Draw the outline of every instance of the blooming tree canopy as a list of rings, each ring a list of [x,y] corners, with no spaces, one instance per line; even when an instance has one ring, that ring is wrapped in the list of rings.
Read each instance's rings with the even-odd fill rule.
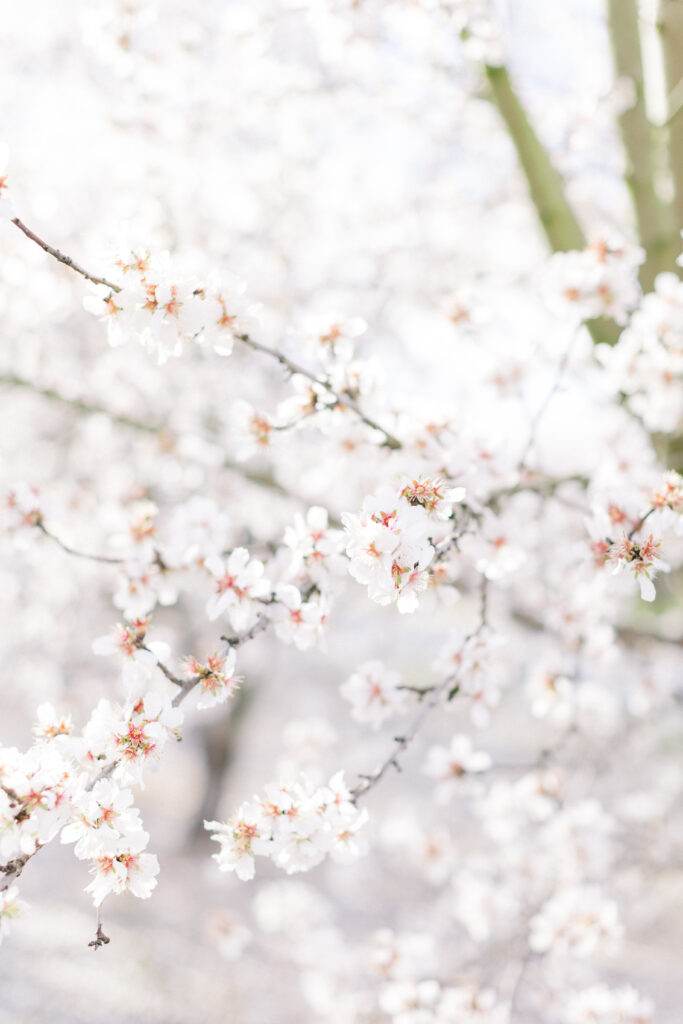
[[[278,935],[311,1013],[334,1024],[654,1024],[654,993],[632,968],[636,940],[655,920],[671,943],[667,879],[680,879],[681,582],[683,569],[683,287],[679,276],[683,147],[672,67],[683,48],[683,16],[676,0],[658,5],[662,33],[635,4],[506,5],[480,0],[226,4],[112,2],[82,5],[34,43],[44,54],[58,54],[74,31],[74,60],[57,91],[73,100],[89,67],[104,80],[83,101],[82,125],[95,131],[92,160],[79,127],[79,159],[60,155],[52,182],[36,168],[37,143],[10,122],[0,168],[3,310],[0,478],[4,688],[0,764],[0,939],[40,906],[27,907],[22,885],[64,843],[74,854],[96,913],[94,948],[117,938],[105,921],[119,894],[151,898],[165,867],[145,811],[174,780],[178,743],[202,745],[206,721],[219,721],[244,759],[232,809],[216,801],[203,825],[212,843],[216,891],[250,892],[251,912],[215,940],[228,960]],[[541,46],[553,18],[588,32],[589,61],[570,89],[572,47],[555,72]],[[337,898],[347,872],[369,896],[360,932]],[[569,96],[558,114],[548,101],[561,82]],[[525,80],[525,46],[536,53]],[[530,29],[542,6],[550,21]]]

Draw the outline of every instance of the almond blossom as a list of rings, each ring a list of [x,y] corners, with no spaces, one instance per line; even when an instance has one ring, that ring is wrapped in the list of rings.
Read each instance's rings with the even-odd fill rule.
[[[423,766],[423,772],[436,780],[439,784],[436,789],[436,799],[443,803],[447,802],[457,787],[458,782],[464,775],[486,771],[491,765],[491,758],[487,753],[473,750],[472,740],[464,734],[455,734],[448,747],[432,746],[428,751],[426,760]]]
[[[200,698],[197,703],[197,708],[204,709],[214,707],[234,696],[243,680],[235,674],[236,652],[231,647],[226,656],[222,656],[216,653],[209,655],[205,663],[201,663],[193,657],[188,658],[186,662],[186,670],[188,677],[199,677],[199,684]]]
[[[271,588],[270,582],[264,576],[264,565],[259,560],[250,558],[247,548],[238,547],[225,559],[213,556],[206,559],[205,565],[215,580],[215,591],[208,601],[206,608],[209,619],[213,621],[227,611],[233,628],[238,631],[245,629],[254,620],[257,613],[257,607],[254,602],[269,595]]]
[[[117,852],[111,855],[103,854],[96,857],[91,868],[94,879],[85,889],[92,895],[94,906],[99,907],[108,895],[129,891],[136,897],[144,899],[149,897],[156,886],[159,869],[159,863],[156,855],[142,852],[145,848],[149,838],[148,834],[140,830],[129,834],[118,846]]]
[[[362,664],[340,687],[340,695],[352,704],[351,714],[355,720],[370,724],[375,731],[388,719],[405,711],[407,706],[406,692],[402,687],[402,681],[399,673],[387,669],[381,661],[375,660]]]
[[[160,641],[147,641],[146,636],[150,619],[142,618],[126,624],[119,623],[109,635],[102,636],[93,641],[92,649],[95,654],[105,656],[117,655],[121,660],[121,665],[123,681],[129,691],[149,682],[159,661],[167,661],[170,655],[170,645]]]
[[[326,787],[315,788],[304,775],[295,783],[280,786],[270,785],[266,789],[263,797],[242,805],[228,822],[207,821],[204,826],[214,833],[211,837],[221,844],[221,851],[213,856],[222,871],[234,871],[241,880],[253,879],[255,872],[255,856],[269,857],[288,873],[308,870],[322,861],[328,853],[333,859],[345,862],[357,858],[365,848],[358,835],[367,818],[367,811],[357,811],[343,780],[343,772],[338,772]]]

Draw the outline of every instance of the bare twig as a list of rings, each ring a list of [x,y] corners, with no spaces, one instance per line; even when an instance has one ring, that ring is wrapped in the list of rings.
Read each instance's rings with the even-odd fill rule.
[[[125,559],[118,557],[87,553],[75,549],[68,545],[53,533],[47,529],[41,518],[35,525],[42,533],[58,545],[62,550],[71,555],[80,558],[110,564],[123,564]]]
[[[350,791],[352,799],[356,802],[379,783],[391,766],[400,771],[399,757],[407,748],[413,740],[431,711],[438,703],[440,698],[456,680],[456,674],[451,674],[445,678],[431,690],[429,698],[422,706],[420,711],[413,721],[412,725],[403,735],[395,737],[394,746],[389,755],[377,770],[371,775],[361,776],[361,782]]]
[[[526,460],[536,440],[536,431],[554,396],[560,389],[569,361],[573,347],[577,337],[577,332],[574,332],[558,366],[553,383],[540,406],[532,418],[528,440],[520,460],[520,468],[524,468]]]
[[[14,218],[12,221],[27,237],[35,243],[47,253],[60,262],[93,283],[107,286],[113,291],[117,293],[121,291],[120,287],[104,278],[93,275],[82,267],[71,258],[50,245],[42,239],[30,229],[18,218]]]
[[[447,694],[449,699],[458,689],[458,671],[450,674],[433,687],[415,688],[419,699],[424,701],[418,714],[407,731],[403,734],[394,738],[394,745],[389,755],[374,773],[360,776],[361,780],[350,792],[354,803],[376,786],[391,767],[401,772],[399,758],[412,742],[430,713],[439,702],[442,695]],[[482,582],[480,621],[476,629],[465,638],[463,647],[478,635],[487,623],[487,609],[488,581],[484,578]],[[424,699],[428,694],[428,700]]]
[[[633,527],[628,534],[628,539],[632,540],[635,535],[641,528],[645,522],[657,509],[653,506],[637,520]]]

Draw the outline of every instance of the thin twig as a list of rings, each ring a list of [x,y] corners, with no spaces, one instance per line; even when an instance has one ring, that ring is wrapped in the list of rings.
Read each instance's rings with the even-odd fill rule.
[[[439,701],[442,694],[455,682],[456,674],[454,673],[445,678],[431,690],[431,695],[421,708],[420,712],[415,718],[409,730],[403,735],[395,737],[393,750],[378,769],[371,775],[361,776],[361,782],[350,791],[353,801],[356,802],[379,783],[391,766],[400,772],[400,765],[397,759],[407,748],[416,736],[426,718]]]
[[[443,693],[449,693],[449,699],[458,689],[458,671],[450,674],[432,688],[416,688],[420,700],[429,695],[428,699],[422,704],[421,709],[408,730],[402,735],[394,737],[394,746],[386,759],[372,775],[360,775],[361,781],[350,792],[354,802],[375,787],[392,766],[399,772],[401,767],[398,759],[414,739],[431,711],[438,703]],[[480,621],[476,629],[464,639],[463,648],[480,633],[487,623],[488,581],[484,578],[482,582]]]
[[[115,292],[120,292],[122,288],[102,277],[98,277],[92,274],[83,268],[70,257],[65,255],[57,249],[48,244],[30,229],[18,218],[14,218],[12,221],[28,238],[34,242],[47,253],[60,262],[93,283],[105,285]]]
[[[560,389],[578,332],[573,332],[567,347],[558,366],[552,386],[534,415],[530,427],[529,437],[519,463],[520,468],[525,468],[525,462],[536,440],[536,431],[554,396]]]
[[[181,688],[185,685],[186,680],[183,680],[176,676],[160,659],[156,658],[156,663],[158,667],[168,680]],[[142,644],[140,648],[151,653],[152,653],[149,648]]]
[[[123,564],[125,559],[118,557],[87,553],[75,549],[68,545],[57,536],[49,531],[41,519],[35,525],[42,533],[56,543],[62,550],[71,555],[80,558],[110,564]]]
[[[642,516],[637,520],[635,524],[631,530],[628,534],[628,539],[632,540],[634,536],[641,528],[645,522],[657,509],[653,506]]]
[[[174,440],[173,436],[166,426],[142,421],[123,415],[103,406],[75,398],[71,398],[50,387],[43,387],[25,378],[12,374],[0,374],[0,383],[29,390],[50,400],[70,407],[79,413],[87,415],[101,414],[113,422],[137,431],[157,436],[172,446]],[[224,469],[237,473],[253,484],[275,491],[295,501],[302,502],[301,498],[289,491],[269,473],[249,469],[226,458],[222,464]],[[209,438],[207,443],[214,444],[219,443],[219,439]]]

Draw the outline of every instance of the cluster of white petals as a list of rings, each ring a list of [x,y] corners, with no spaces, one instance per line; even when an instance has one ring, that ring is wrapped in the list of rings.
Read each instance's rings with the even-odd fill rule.
[[[361,665],[340,687],[340,693],[352,706],[351,715],[357,721],[369,724],[376,730],[387,720],[407,709],[406,693],[402,686],[402,682],[400,674],[385,667],[381,661],[374,660]]]
[[[266,787],[262,796],[242,805],[227,823],[205,822],[205,827],[214,833],[211,837],[220,843],[221,849],[214,857],[222,871],[234,871],[240,879],[246,880],[254,878],[256,856],[269,858],[289,874],[309,870],[329,855],[333,860],[346,863],[358,857],[365,849],[364,839],[358,833],[367,820],[367,811],[357,809],[340,771],[334,775],[326,786],[316,787],[305,777],[286,785],[271,784]]]
[[[117,274],[114,282],[119,290],[85,297],[84,308],[106,321],[109,344],[116,347],[134,338],[156,354],[160,363],[182,354],[184,347],[193,342],[210,345],[218,354],[228,355],[232,352],[235,336],[251,331],[256,310],[244,297],[245,283],[236,278],[221,280],[217,274],[210,274],[207,283],[179,278],[174,270],[168,252],[154,258],[148,251],[130,252],[116,260]],[[98,286],[100,293],[107,286]]]
[[[555,253],[549,260],[543,288],[549,304],[560,316],[569,316],[581,321],[605,316],[622,325],[627,322],[628,315],[637,305],[641,295],[638,280],[638,269],[645,257],[644,250],[620,239],[597,238],[586,250]]]
[[[355,579],[368,587],[368,595],[372,600],[384,605],[395,602],[400,613],[414,612],[419,604],[419,595],[426,590],[429,582],[429,567],[437,551],[432,542],[440,524],[452,514],[452,506],[464,500],[465,490],[461,487],[449,487],[440,480],[417,479],[395,488],[386,487],[365,499],[360,514],[346,512],[341,517],[348,539],[346,552],[350,560],[349,570]]]

